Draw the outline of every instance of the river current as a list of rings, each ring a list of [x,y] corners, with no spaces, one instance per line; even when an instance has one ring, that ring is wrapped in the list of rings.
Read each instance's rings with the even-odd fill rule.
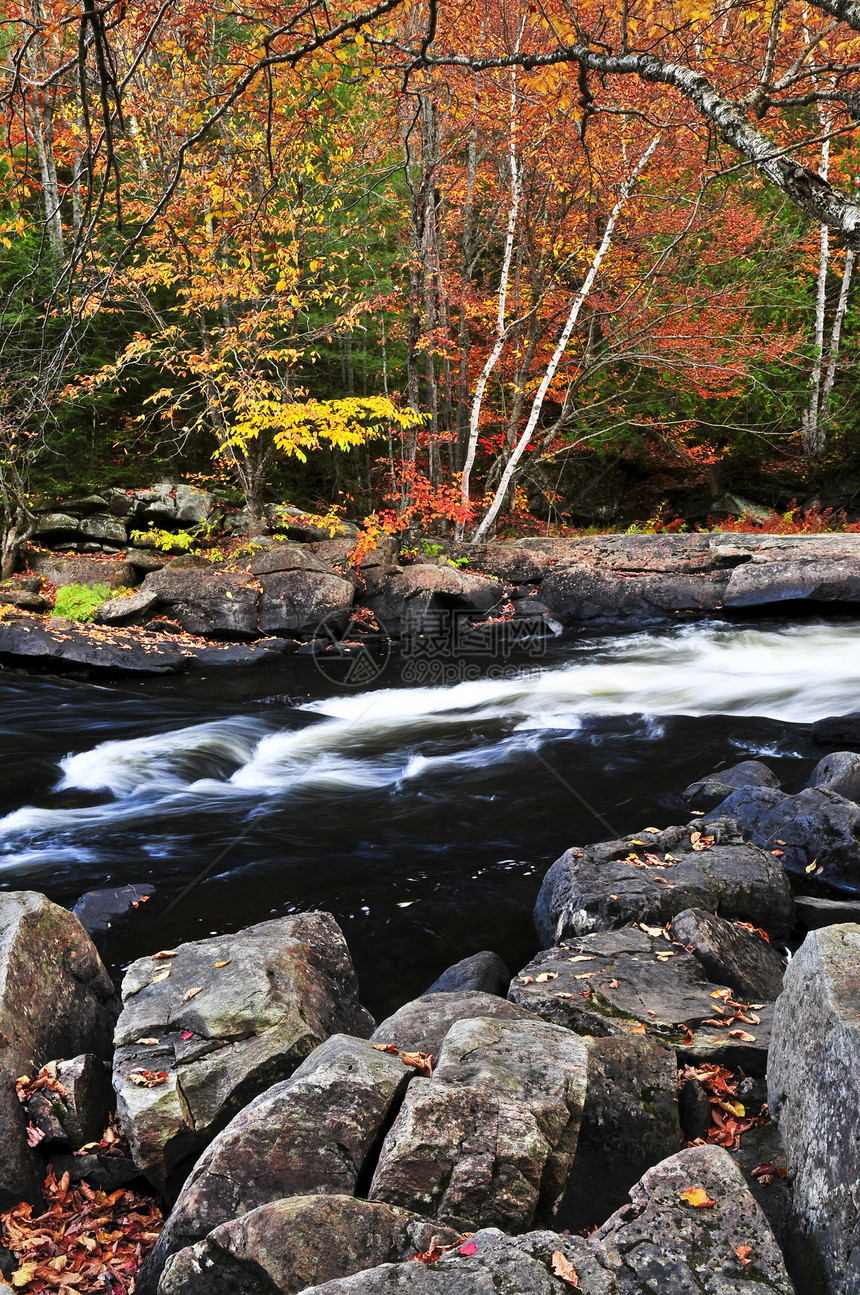
[[[515,972],[535,951],[530,912],[545,869],[568,847],[690,817],[679,795],[695,777],[746,758],[764,758],[791,792],[801,787],[826,749],[812,743],[809,725],[824,715],[860,709],[860,620],[700,624],[661,631],[563,637],[505,660],[476,657],[448,666],[447,684],[414,682],[434,675],[396,657],[362,690],[339,686],[320,674],[310,657],[283,658],[276,666],[196,677],[104,683],[0,671],[0,886],[37,889],[68,906],[89,888],[148,882],[157,888],[151,899],[119,921],[101,942],[104,957],[117,975],[133,957],[189,939],[229,932],[273,916],[318,907],[333,912],[347,936],[360,975],[363,999],[377,1017],[422,990],[449,964],[484,947],[497,950]]]

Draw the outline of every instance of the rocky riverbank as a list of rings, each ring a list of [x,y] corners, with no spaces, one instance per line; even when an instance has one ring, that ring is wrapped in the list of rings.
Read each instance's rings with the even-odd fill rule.
[[[130,965],[117,995],[80,919],[31,891],[0,895],[0,1094],[4,1132],[0,1162],[7,1281],[24,1292],[60,1289],[22,1258],[28,1202],[37,1227],[41,1180],[96,1192],[140,1188],[161,1198],[166,1224],[138,1249],[137,1295],[296,1295],[300,1292],[546,1295],[576,1286],[588,1295],[653,1295],[654,1291],[752,1295],[754,1290],[850,1295],[860,1290],[857,1123],[860,1046],[856,1008],[860,970],[859,853],[840,837],[841,856],[806,862],[809,844],[788,797],[767,804],[774,816],[763,825],[736,813],[756,791],[782,795],[767,767],[748,761],[691,785],[692,821],[567,850],[546,874],[534,911],[540,949],[514,977],[489,950],[464,960],[378,1025],[362,1006],[350,952],[333,917],[318,911],[270,920],[245,930],[153,952]],[[860,813],[860,756],[835,751],[821,762],[807,789],[827,815]],[[87,896],[77,910],[96,937],[103,924],[98,896]],[[109,894],[105,910],[145,898]]]
[[[850,610],[860,605],[860,535],[779,536],[726,533],[684,535],[613,535],[557,540],[530,539],[480,546],[436,544],[433,559],[401,562],[394,541],[384,541],[356,567],[350,561],[355,538],[344,536],[284,542],[263,536],[229,558],[173,557],[140,549],[93,556],[33,552],[30,572],[0,588],[0,660],[29,665],[151,673],[178,673],[192,669],[255,664],[292,651],[353,654],[386,640],[438,634],[442,624],[449,634],[488,633],[500,647],[581,624],[638,625],[770,609],[787,616],[797,606]],[[100,605],[94,627],[51,616],[51,590],[70,584],[106,586],[119,592]]]

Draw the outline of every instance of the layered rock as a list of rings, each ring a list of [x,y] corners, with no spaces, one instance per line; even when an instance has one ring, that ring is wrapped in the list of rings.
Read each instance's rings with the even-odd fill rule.
[[[736,922],[729,922],[703,909],[689,909],[676,916],[671,923],[671,932],[675,939],[697,958],[710,980],[729,987],[741,998],[775,1000],[781,991],[785,962],[779,951],[756,931]]]
[[[344,936],[330,914],[310,913],[268,921],[234,935],[179,946],[172,958],[140,959],[131,965],[122,985],[123,1010],[117,1026],[114,1077],[120,1119],[138,1166],[160,1188],[171,1182],[243,1105],[278,1081],[286,1079],[322,1041],[335,1032],[370,1033],[374,1021],[359,1004],[357,980]],[[166,1075],[163,1081],[149,1088],[135,1078],[143,1072]]]
[[[371,1037],[373,1042],[393,1045],[402,1050],[438,1054],[444,1040],[452,1026],[458,1021],[480,1017],[504,1020],[529,1020],[531,1015],[529,1011],[495,995],[472,990],[431,992],[407,1003],[378,1025]]]
[[[748,844],[734,816],[727,817],[734,802],[733,797],[720,808],[722,816],[656,832],[652,830],[588,847],[573,847],[555,862],[545,877],[535,908],[535,925],[545,947],[593,931],[606,930],[637,922],[662,926],[685,908],[701,908],[763,928],[774,940],[786,937],[794,924],[791,891],[777,855]],[[767,789],[735,795],[781,795]]]

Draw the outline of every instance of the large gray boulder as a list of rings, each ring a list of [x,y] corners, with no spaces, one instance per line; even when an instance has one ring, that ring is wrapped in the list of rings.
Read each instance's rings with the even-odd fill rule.
[[[258,576],[261,587],[259,614],[260,632],[267,634],[312,634],[322,627],[334,632],[342,631],[348,623],[354,599],[355,591],[352,583],[334,570],[324,569],[295,569]]]
[[[705,908],[726,918],[748,921],[765,930],[775,940],[787,937],[793,926],[792,894],[778,857],[747,843],[734,816],[727,817],[733,798],[721,807],[721,816],[663,830],[632,834],[620,840],[571,848],[552,865],[542,885],[534,911],[536,929],[545,948],[588,932],[606,930],[637,922],[661,926],[687,908]],[[736,795],[781,795],[764,789]]]
[[[809,561],[790,559],[769,563],[752,563],[733,569],[723,596],[723,605],[728,608],[741,608],[766,605],[783,601],[843,602],[852,603],[860,601],[860,557],[834,557]]]
[[[407,1003],[377,1026],[371,1037],[373,1042],[392,1044],[400,1050],[437,1054],[448,1032],[457,1021],[483,1017],[507,1020],[530,1019],[532,1014],[527,1010],[495,995],[473,990],[458,990],[429,993]]]
[[[186,631],[193,634],[238,638],[256,637],[259,632],[257,608],[257,591],[244,576],[211,570],[177,569],[172,566],[148,574],[143,581],[142,591],[157,594],[159,606]]]
[[[776,789],[763,788],[737,789],[714,812],[735,818],[747,838],[768,852],[779,851],[776,857],[787,872],[802,882],[808,882],[811,869],[816,881],[849,895],[860,893],[860,806],[827,788],[807,788],[794,795],[786,795]],[[778,933],[750,915],[747,919],[766,928],[773,937]]]
[[[498,995],[505,995],[510,979],[510,972],[500,957],[492,951],[483,951],[463,959],[447,968],[425,992],[425,995],[443,992],[452,992],[461,990],[482,992]]]
[[[313,1049],[334,1032],[369,1035],[374,1021],[359,1004],[357,979],[343,934],[330,914],[316,912],[271,920],[229,936],[212,938],[179,946],[174,957],[162,959],[140,958],[130,966],[122,985],[123,1010],[116,1029],[114,1075],[119,1115],[136,1163],[152,1182],[164,1190],[242,1106],[275,1083],[288,1078]],[[167,1075],[165,1081],[150,1088],[134,1080],[141,1070]]]
[[[708,978],[715,983],[727,986],[743,999],[749,1001],[761,999],[768,1001],[775,1000],[781,992],[785,961],[780,952],[757,932],[735,922],[730,922],[704,909],[689,909],[677,915],[671,923],[671,931],[676,941],[685,946],[701,964]]]
[[[215,1228],[204,1240],[182,1250],[168,1260],[157,1289],[160,1295],[295,1295],[310,1285],[362,1271],[384,1263],[410,1259],[415,1254],[427,1251],[433,1243],[442,1247],[458,1241],[458,1232],[407,1212],[379,1203],[342,1195],[315,1195],[287,1198],[263,1206]]]
[[[479,1231],[466,1244],[454,1248],[433,1265],[412,1262],[387,1265],[311,1287],[302,1295],[564,1295],[576,1282],[583,1295],[756,1295],[764,1290],[776,1295],[794,1295],[794,1288],[767,1220],[745,1185],[741,1172],[724,1149],[707,1145],[682,1151],[649,1170],[630,1193],[631,1200],[588,1239],[546,1231],[511,1238],[492,1228]],[[700,1209],[685,1200],[682,1193],[692,1187],[701,1187],[713,1203]]]
[[[696,781],[686,788],[683,794],[684,800],[696,807],[711,809],[738,787],[761,786],[779,787],[779,780],[769,767],[759,761],[748,760],[714,772]]]
[[[392,634],[420,632],[430,612],[472,612],[485,615],[502,601],[503,587],[498,581],[450,567],[442,567],[426,564],[417,564],[404,569],[400,567],[377,568],[367,573],[367,590],[362,601],[372,611],[383,630]]]
[[[562,1197],[575,1152],[587,1081],[587,1051],[582,1041],[569,1031],[541,1021],[508,1021],[482,1018],[457,1022],[449,1032],[440,1051],[433,1079],[414,1079],[399,1114],[385,1140],[368,1197],[466,1228],[497,1225],[515,1231],[552,1220]]]
[[[777,1004],[768,1073],[770,1113],[778,1124],[793,1185],[793,1207],[799,1224],[820,1252],[833,1290],[841,1295],[855,1295],[860,1289],[860,1201],[857,1189],[860,1171],[860,924],[850,923],[810,932],[787,968],[783,992]]]
[[[544,578],[540,588],[541,599],[551,611],[567,622],[629,618],[662,618],[676,611],[711,611],[719,607],[728,581],[727,573],[720,571],[691,574],[678,572],[664,574],[636,572],[638,579],[584,565],[560,566]]]
[[[824,788],[855,803],[860,802],[860,754],[847,751],[838,751],[825,756],[816,766],[807,784],[808,788]]]
[[[396,1055],[375,1049],[369,1042],[339,1033],[320,1045],[289,1079],[272,1087],[244,1108],[214,1140],[192,1170],[165,1225],[137,1280],[137,1295],[151,1295],[168,1256],[204,1238],[217,1227],[272,1202],[289,1197],[322,1194],[354,1195],[368,1177],[381,1135],[398,1106],[413,1071]]]
[[[9,1208],[24,1199],[35,1205],[41,1204],[41,1169],[27,1146],[25,1113],[15,1090],[15,1080],[24,1074],[32,1077],[52,1059],[88,1051],[103,1060],[109,1057],[118,1004],[114,988],[93,944],[75,916],[37,893],[24,891],[0,894],[0,1129],[0,1208]]]
[[[543,1018],[587,1036],[605,1037],[643,1030],[671,1046],[687,1059],[709,1060],[757,1074],[764,1073],[773,1009],[767,1004],[757,1008],[745,1022],[734,1018],[735,1009],[724,1001],[731,991],[708,980],[700,961],[658,928],[625,927],[619,930],[598,932],[539,953],[510,984],[509,999]]]

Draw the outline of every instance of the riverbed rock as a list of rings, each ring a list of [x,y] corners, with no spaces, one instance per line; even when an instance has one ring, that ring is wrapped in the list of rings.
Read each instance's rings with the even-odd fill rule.
[[[26,1144],[24,1111],[15,1089],[15,1079],[25,1074],[32,1077],[55,1056],[76,1056],[83,1048],[103,1059],[109,1057],[118,1004],[113,985],[89,937],[74,916],[37,893],[23,891],[0,894],[0,1128],[0,1207],[8,1208],[22,1199],[39,1205],[41,1180],[38,1163]]]
[[[464,1247],[456,1247],[431,1266],[412,1262],[385,1265],[307,1289],[302,1295],[563,1295],[573,1283],[558,1276],[559,1256],[572,1266],[583,1295],[751,1295],[764,1289],[777,1295],[796,1295],[766,1218],[745,1185],[741,1172],[723,1148],[709,1146],[685,1149],[648,1171],[630,1193],[631,1200],[588,1239],[541,1230],[512,1238],[493,1228],[479,1230]],[[714,1203],[709,1208],[695,1208],[681,1194],[691,1186],[702,1186]],[[750,1267],[744,1267],[737,1249],[747,1246],[742,1252]]]
[[[499,956],[491,951],[482,951],[460,961],[445,970],[425,992],[425,996],[442,992],[473,991],[505,996],[511,978],[509,970]]]
[[[798,928],[803,931],[815,930],[828,926],[849,922],[860,922],[860,900],[834,900],[815,896],[797,895],[795,901],[795,914]]]
[[[106,600],[97,610],[95,618],[98,624],[117,625],[143,621],[160,602],[156,592],[139,590],[131,594]]]
[[[447,1033],[457,1021],[480,1017],[504,1020],[528,1020],[532,1016],[529,1011],[496,995],[473,990],[454,990],[429,993],[407,1003],[378,1025],[371,1036],[373,1042],[392,1044],[400,1050],[438,1054]]]
[[[690,804],[710,810],[738,787],[760,786],[779,787],[780,783],[777,777],[764,763],[754,760],[749,760],[714,772],[688,786],[683,793],[683,799]]]
[[[794,795],[786,795],[772,788],[752,788],[735,790],[715,811],[736,818],[747,838],[769,853],[775,850],[782,852],[777,857],[787,872],[802,882],[808,882],[813,862],[812,881],[848,895],[860,893],[860,806],[825,788],[807,788]],[[766,923],[749,916],[748,920],[769,930]]]
[[[801,601],[855,603],[860,601],[860,557],[833,557],[815,560],[791,559],[763,564],[752,563],[739,567],[732,571],[723,596],[723,605],[727,608],[741,608],[766,605],[786,601]]]
[[[113,921],[131,911],[139,908],[140,904],[148,901],[155,892],[155,887],[147,882],[85,892],[75,903],[72,910],[88,934],[103,933],[109,929]]]
[[[820,744],[834,744],[840,742],[845,742],[860,746],[860,710],[840,716],[825,717],[813,723],[811,733],[813,740]]]
[[[735,922],[730,922],[704,909],[689,909],[676,916],[671,923],[671,932],[675,939],[692,953],[701,964],[708,978],[715,983],[727,986],[745,1000],[775,1000],[781,992],[785,962],[780,952],[759,934]]]
[[[256,637],[259,631],[257,611],[257,590],[249,585],[247,578],[226,572],[174,569],[172,565],[148,574],[143,581],[142,592],[157,594],[158,606],[190,633],[220,637]]]
[[[379,1203],[342,1195],[298,1196],[270,1203],[217,1227],[202,1241],[180,1251],[168,1260],[158,1288],[159,1295],[295,1295],[310,1285],[387,1263],[410,1259],[412,1255],[428,1250],[432,1242],[441,1247],[457,1242],[459,1233],[410,1213]]]
[[[693,574],[674,573],[664,574],[638,573],[638,579],[585,565],[560,566],[544,578],[540,588],[541,601],[564,622],[573,622],[625,618],[662,618],[676,611],[712,611],[720,606],[729,576],[722,571]]]
[[[43,1133],[45,1140],[38,1145],[43,1152],[55,1143],[75,1152],[86,1144],[99,1141],[107,1128],[110,1116],[114,1109],[114,1096],[108,1064],[88,1052],[72,1059],[49,1062],[45,1068],[52,1079],[56,1080],[62,1091],[46,1087],[39,1089],[25,1103],[28,1121]]]
[[[838,751],[825,756],[816,766],[807,784],[808,788],[821,788],[829,790],[855,803],[860,802],[860,754],[847,751]]]
[[[381,1134],[395,1111],[414,1071],[393,1054],[377,1050],[369,1042],[341,1034],[331,1036],[313,1052],[289,1079],[275,1085],[243,1108],[209,1146],[192,1171],[137,1282],[137,1295],[152,1295],[167,1256],[202,1239],[216,1227],[264,1205],[289,1197],[322,1194],[353,1195],[368,1176]]]
[[[445,1037],[432,1079],[413,1079],[401,1110],[385,1140],[369,1191],[370,1198],[442,1220],[457,1227],[499,1226],[519,1232],[536,1222],[551,1222],[564,1190],[575,1152],[586,1089],[587,1049],[573,1033],[542,1021],[508,1021],[480,1018],[456,1022]]]
[[[720,816],[657,832],[649,830],[617,840],[569,849],[550,869],[543,882],[534,911],[535,925],[545,948],[589,931],[605,930],[637,922],[661,926],[686,908],[704,908],[728,919],[749,921],[763,928],[775,941],[789,935],[793,924],[792,894],[778,857],[746,843],[731,806],[734,798],[720,806]],[[755,789],[735,796],[781,795],[770,789]]]
[[[53,618],[45,625],[31,618],[0,621],[0,657],[30,666],[35,662],[50,664],[52,670],[70,668],[114,672],[126,674],[170,674],[182,672],[187,666],[187,659],[178,648],[160,641],[150,642],[130,634],[114,633],[109,640],[103,637],[104,631],[92,632],[89,626],[80,626],[63,618]]]
[[[324,627],[335,633],[342,632],[348,623],[355,593],[353,585],[340,574],[319,564],[322,569],[296,569],[276,572],[259,576],[261,588],[259,611],[259,625],[261,633],[308,635]]]
[[[130,966],[122,985],[123,1010],[116,1029],[114,1075],[120,1120],[139,1168],[162,1190],[180,1180],[189,1163],[242,1106],[277,1082],[288,1078],[313,1049],[331,1034],[342,1031],[367,1035],[374,1021],[359,1004],[357,979],[343,934],[329,913],[308,913],[267,921],[236,934],[179,945],[175,957],[158,960],[140,958]],[[130,1077],[141,1071],[166,1072],[166,1081],[153,1087],[140,1086]]]
[[[503,587],[498,581],[453,568],[426,564],[417,564],[406,568],[375,568],[367,575],[367,590],[361,600],[373,613],[384,630],[390,634],[420,633],[432,612],[470,612],[486,615],[502,601]]]
[[[777,1121],[793,1185],[793,1206],[799,1225],[819,1249],[833,1290],[848,1295],[860,1292],[860,1202],[856,1191],[860,1173],[860,969],[860,925],[851,923],[810,932],[786,971],[783,993],[777,1004],[768,1074],[768,1104],[772,1117]]]
[[[587,1036],[606,1037],[643,1029],[686,1059],[741,1067],[753,1074],[764,1074],[773,1008],[766,1004],[755,1010],[756,1021],[736,1021],[719,995],[732,996],[727,987],[709,981],[700,962],[661,928],[651,927],[646,930],[632,926],[617,930],[593,933],[539,953],[510,984],[509,999],[543,1018]],[[718,1021],[725,1015],[726,1024],[704,1025],[704,1021]]]
[[[575,1157],[553,1226],[575,1232],[595,1227],[626,1202],[628,1192],[647,1169],[680,1149],[678,1070],[675,1052],[647,1035],[624,1034],[611,1037],[587,1039],[588,1057],[587,1088]]]

